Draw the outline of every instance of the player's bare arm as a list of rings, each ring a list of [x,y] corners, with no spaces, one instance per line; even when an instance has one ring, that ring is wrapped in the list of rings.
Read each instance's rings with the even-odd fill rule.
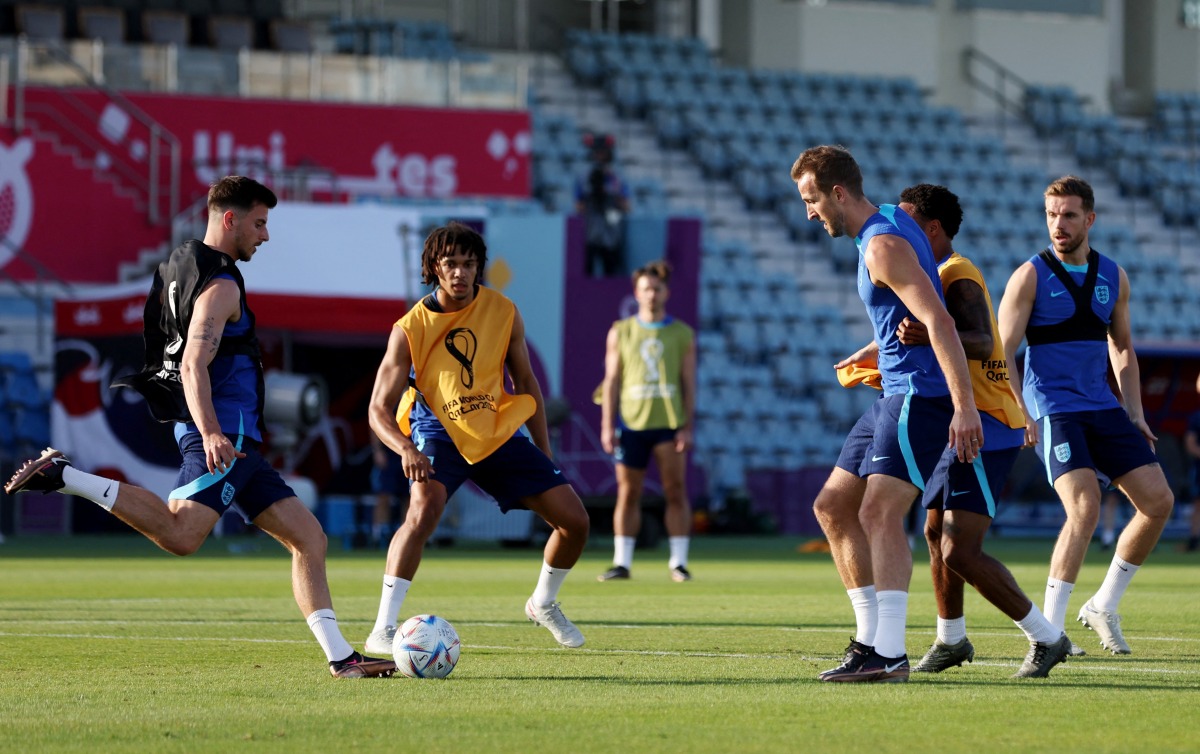
[[[994,344],[991,325],[991,314],[983,289],[974,281],[965,279],[954,281],[945,292],[946,308],[953,318],[966,357],[971,360],[983,360],[990,357]],[[911,346],[930,345],[928,330],[924,324],[911,318],[906,318],[897,330],[897,336],[902,343]]]
[[[898,236],[885,235],[872,238],[864,255],[867,267],[873,281],[891,288],[918,320],[926,324],[933,349],[945,376],[955,408],[949,431],[949,443],[955,450],[960,461],[972,461],[984,443],[981,419],[975,406],[966,358],[956,332],[954,320],[947,311],[932,282],[921,267],[911,246]]]
[[[622,368],[619,347],[619,335],[616,327],[611,327],[606,338],[605,371],[601,389],[602,398],[601,443],[605,452],[612,455],[616,448],[616,429]]]
[[[1129,417],[1153,448],[1157,438],[1146,423],[1141,399],[1140,372],[1132,340],[1129,302],[1131,294],[1128,278],[1123,268],[1118,268],[1120,292],[1112,313],[1108,336],[1109,357],[1125,409]]]
[[[834,369],[841,369],[847,366],[859,364],[877,364],[878,360],[878,344],[873,340],[851,355],[846,357],[834,364]]]
[[[244,453],[237,451],[221,429],[213,406],[209,366],[217,354],[225,325],[240,318],[240,293],[237,285],[232,279],[220,278],[209,283],[197,299],[194,307],[180,368],[185,397],[191,417],[203,439],[209,473],[225,472],[237,457],[245,457]]]
[[[526,426],[535,445],[545,453],[548,457],[552,457],[542,392],[533,371],[526,341],[523,319],[519,311],[515,311],[514,318],[505,363],[512,381],[514,393],[529,395],[535,399],[536,409],[534,413],[526,422]]]
[[[1036,270],[1032,263],[1026,262],[1019,267],[1010,278],[998,309],[998,327],[1011,380],[1017,379],[1016,353],[1025,336],[1037,289],[1037,279]],[[1013,393],[1025,417],[1025,447],[1033,447],[1038,441],[1038,429],[1024,401],[1023,392],[1019,386],[1014,385]]]
[[[685,452],[692,447],[695,410],[696,380],[696,346],[694,338],[683,355],[681,366],[680,384],[684,414],[684,424],[676,431],[675,446],[677,452]]]
[[[412,360],[407,336],[401,327],[393,326],[386,351],[378,370],[368,410],[369,425],[377,437],[400,456],[405,476],[413,482],[425,482],[434,474],[429,460],[399,428],[395,414],[396,408],[403,394],[408,388]]]

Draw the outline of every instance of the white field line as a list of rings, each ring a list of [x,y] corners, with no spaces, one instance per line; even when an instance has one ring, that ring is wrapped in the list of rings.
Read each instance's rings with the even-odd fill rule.
[[[211,619],[165,619],[148,617],[136,620],[120,619],[57,619],[11,618],[3,617],[4,608],[0,606],[0,626],[24,624],[45,625],[109,625],[116,626],[179,625],[241,625],[254,624],[277,625],[281,620],[250,617],[226,621]],[[709,625],[645,624],[613,624],[593,625],[592,628],[604,630],[653,630],[726,631],[732,628],[753,628],[786,632],[817,634],[844,634],[851,628],[810,628],[783,626],[771,628],[733,624],[723,626]],[[1125,635],[1135,643],[1142,641],[1200,643],[1200,637]],[[527,624],[522,621],[455,621],[456,624],[494,628],[506,628]],[[1018,638],[1019,632],[1015,628],[1010,631],[986,630],[969,630],[969,637]],[[1087,644],[1095,635],[1084,627],[1068,625],[1068,634],[1084,640],[1083,648],[1092,652]],[[908,628],[908,635],[914,637],[935,635],[932,630]],[[362,621],[341,619],[342,626],[366,623]],[[1094,654],[1101,654],[1105,651],[1097,646]]]
[[[14,638],[111,640],[144,642],[149,641],[187,642],[204,641],[228,643],[289,644],[310,644],[311,640],[230,637],[117,636],[113,635],[50,633],[29,633],[0,631],[0,637]],[[735,659],[792,660],[820,662],[836,662],[838,657],[769,653],[758,654],[687,651],[604,649],[579,648],[570,650],[572,654],[680,657]],[[1194,669],[1179,669],[1138,666],[1124,663],[1103,665],[1092,662],[1071,662],[1057,669],[1088,671],[1120,672],[1165,675],[1200,675],[1200,664]],[[499,645],[463,644],[464,648],[520,653],[567,652],[559,647],[519,647]],[[1020,662],[995,662],[979,661],[972,664],[984,667],[1019,668]]]

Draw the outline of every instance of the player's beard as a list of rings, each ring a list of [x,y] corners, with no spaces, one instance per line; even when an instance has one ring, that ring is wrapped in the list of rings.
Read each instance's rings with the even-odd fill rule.
[[[1055,243],[1055,251],[1064,256],[1070,256],[1080,249],[1087,237],[1081,234],[1080,236],[1075,236],[1069,237],[1064,245],[1060,248],[1057,241]]]
[[[839,210],[837,215],[825,221],[828,233],[833,238],[838,238],[842,237],[846,234],[845,227],[845,213]]]

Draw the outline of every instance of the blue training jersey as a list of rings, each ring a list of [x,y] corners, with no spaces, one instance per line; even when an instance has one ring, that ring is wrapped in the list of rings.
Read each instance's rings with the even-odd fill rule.
[[[234,436],[241,435],[260,442],[262,438],[259,429],[259,406],[257,366],[250,356],[238,354],[231,356],[218,356],[211,361],[210,370],[211,396],[216,417],[223,433]],[[251,319],[243,308],[238,322],[226,322],[221,338],[243,335],[251,328]],[[175,429],[176,440],[186,434],[199,432],[194,422],[178,422]],[[234,279],[229,274],[220,274],[213,278]]]
[[[1072,317],[1076,311],[1074,295],[1040,256],[1031,258],[1037,274],[1036,293],[1026,331],[1027,345],[1023,381],[1023,394],[1026,405],[1035,420],[1058,413],[1119,408],[1120,404],[1108,383],[1108,340],[1095,337],[1085,338],[1081,329],[1078,340],[1058,334],[1051,342],[1035,344],[1029,329],[1058,324]],[[1094,288],[1089,297],[1091,311],[1103,326],[1109,325],[1119,294],[1119,269],[1117,263],[1093,250],[1100,257]],[[1064,265],[1067,273],[1077,286],[1082,286],[1085,280],[1087,265]]]
[[[916,319],[893,290],[873,284],[862,253],[872,238],[883,235],[899,235],[913,248],[939,299],[944,300],[936,263],[926,235],[912,219],[895,205],[884,204],[867,220],[855,241],[859,249],[858,292],[866,307],[874,332],[874,337],[879,349],[878,363],[881,374],[884,395],[911,393],[928,397],[947,396],[949,391],[932,346],[911,347],[902,344],[895,332],[905,317]]]

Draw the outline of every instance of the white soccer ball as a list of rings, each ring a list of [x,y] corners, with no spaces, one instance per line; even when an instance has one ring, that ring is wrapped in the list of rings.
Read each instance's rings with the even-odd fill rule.
[[[405,676],[417,678],[443,678],[449,675],[456,665],[460,654],[460,640],[454,627],[446,620],[435,615],[422,614],[414,616],[405,621],[396,634],[393,646],[394,656],[399,672]]]

